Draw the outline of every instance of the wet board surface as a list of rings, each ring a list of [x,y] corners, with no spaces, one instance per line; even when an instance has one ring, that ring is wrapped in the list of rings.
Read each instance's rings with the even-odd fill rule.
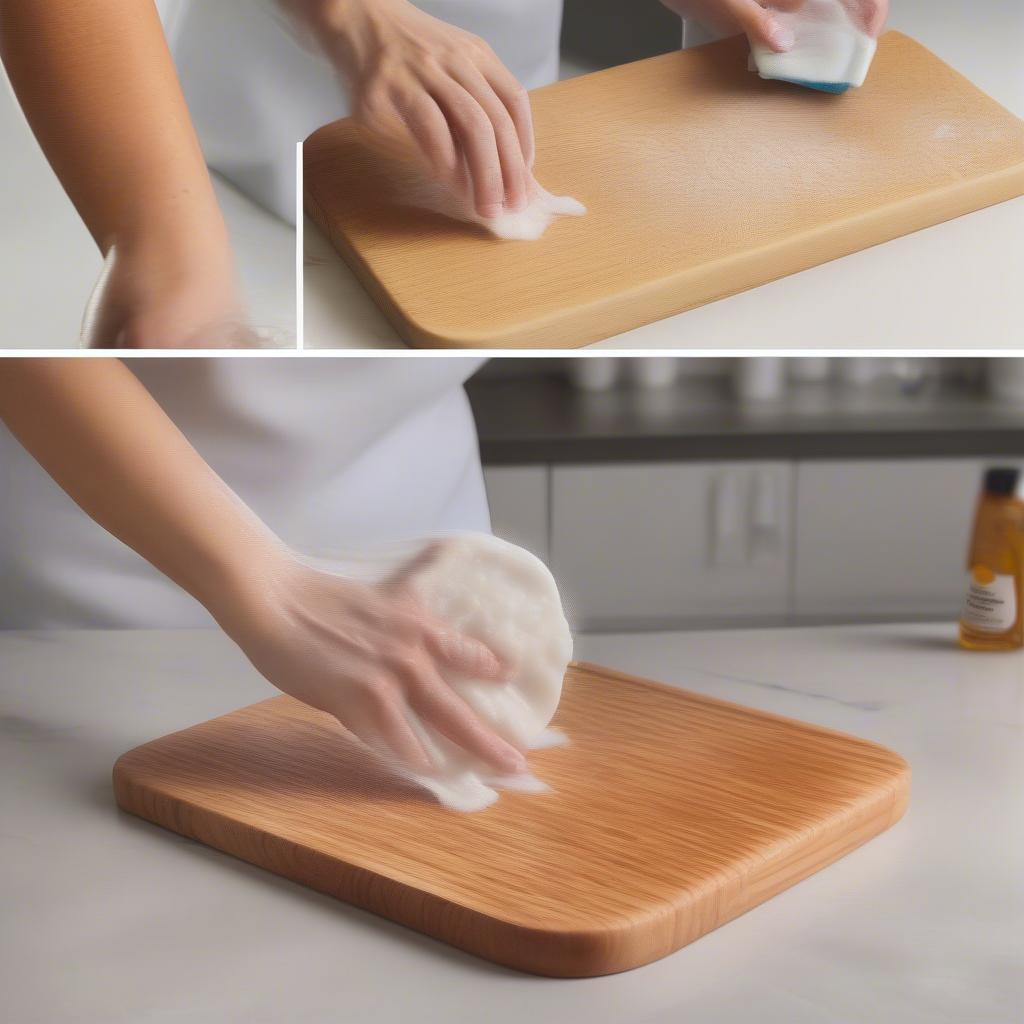
[[[571,744],[530,754],[531,766],[553,791],[538,796],[505,792],[496,805],[476,814],[458,814],[370,766],[334,720],[286,697],[274,698],[139,747],[119,759],[114,770],[115,793],[123,809],[279,874],[420,931],[481,957],[531,973],[580,978],[623,971],[665,956],[819,870],[885,830],[903,814],[909,794],[909,769],[898,755],[862,740],[591,666],[571,666],[555,723],[569,733]]]
[[[839,97],[762,79],[747,70],[747,44],[736,38],[555,84],[532,93],[538,144],[537,179],[553,193],[574,195],[590,208],[587,218],[559,220],[538,242],[497,242],[483,230],[400,204],[408,172],[371,151],[349,119],[324,127],[305,146],[305,196],[309,211],[407,343],[434,347],[579,347],[1024,193],[1024,124],[912,39],[892,31],[883,37],[866,85]]]

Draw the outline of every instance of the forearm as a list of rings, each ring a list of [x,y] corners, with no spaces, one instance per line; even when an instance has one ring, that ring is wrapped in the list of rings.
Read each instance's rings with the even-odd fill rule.
[[[210,468],[126,366],[115,359],[30,359],[9,359],[0,376],[0,416],[24,447],[87,514],[204,604],[219,621],[230,612],[232,604],[263,584],[267,573],[288,554],[277,539]]]
[[[220,243],[224,236],[223,223],[153,0],[0,0],[0,55],[28,121],[61,182],[104,254],[113,246],[140,238],[161,239],[161,244],[194,244],[208,238]]]

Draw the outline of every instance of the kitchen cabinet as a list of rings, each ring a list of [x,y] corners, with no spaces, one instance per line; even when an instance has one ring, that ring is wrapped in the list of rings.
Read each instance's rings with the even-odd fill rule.
[[[973,459],[937,459],[914,461],[893,460],[802,463],[797,467],[795,593],[794,613],[802,623],[825,619],[949,618],[958,615],[964,592],[966,550],[984,461]]]
[[[546,466],[526,466],[522,467],[492,467],[485,470],[485,483],[490,507],[493,533],[497,536],[525,548],[546,562],[549,560],[549,490],[548,485],[549,471]]]
[[[788,464],[766,463],[644,464],[554,467],[551,471],[551,562],[575,625],[588,629],[653,628],[677,624],[779,620],[786,618],[789,606],[789,570],[792,542],[791,496],[793,469]]]
[[[963,598],[966,551],[981,474],[987,464],[1016,464],[1005,456],[990,458],[848,460],[760,462],[666,462],[494,467],[485,471],[495,533],[535,552],[553,567],[575,625],[594,631],[667,628],[956,618]]]

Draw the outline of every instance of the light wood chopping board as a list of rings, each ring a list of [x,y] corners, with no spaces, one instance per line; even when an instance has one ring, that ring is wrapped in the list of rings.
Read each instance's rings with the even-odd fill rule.
[[[627,65],[540,89],[532,95],[538,142],[537,177],[551,192],[574,195],[590,208],[587,218],[561,220],[538,242],[497,242],[483,230],[400,205],[409,171],[371,152],[354,122],[341,120],[316,132],[305,144],[305,205],[406,342],[432,347],[561,348],[582,346],[1024,193],[1024,124],[912,39],[891,31],[881,39],[875,63],[864,87],[838,97],[761,79],[747,69],[747,44],[739,38]]]
[[[121,757],[114,768],[115,795],[122,809],[498,963],[546,976],[577,977],[617,973],[665,956],[822,868],[888,828],[903,814],[909,794],[909,769],[899,756],[873,743],[586,665],[571,666],[556,721],[572,738],[568,746],[532,753],[531,765],[553,791],[542,795],[505,793],[496,805],[473,815],[446,810],[425,794],[369,766],[334,720],[285,697],[275,698],[147,744]]]

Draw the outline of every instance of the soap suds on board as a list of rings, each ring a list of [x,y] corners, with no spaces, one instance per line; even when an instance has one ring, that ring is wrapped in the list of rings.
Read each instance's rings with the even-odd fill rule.
[[[418,206],[457,220],[481,226],[500,240],[533,241],[540,239],[558,217],[581,217],[587,213],[586,206],[570,196],[555,196],[534,181],[530,189],[530,198],[524,210],[517,212],[504,212],[496,218],[482,218],[471,203],[452,190],[436,183],[420,183],[408,196],[409,205]]]
[[[415,565],[407,581],[426,610],[464,635],[483,643],[513,670],[505,683],[445,675],[445,680],[487,726],[520,750],[539,750],[567,744],[565,733],[548,727],[559,703],[565,673],[572,655],[572,637],[555,580],[545,565],[529,552],[486,534],[465,534],[395,545],[389,550],[347,558],[307,560],[318,567],[368,584],[401,575],[403,566]],[[408,770],[383,751],[373,751],[390,772],[431,792],[445,807],[462,812],[480,811],[498,800],[500,789],[543,795],[550,788],[530,772],[506,777],[443,736],[407,705],[404,716],[437,768],[430,776]],[[426,561],[421,557],[429,545],[436,552]]]

